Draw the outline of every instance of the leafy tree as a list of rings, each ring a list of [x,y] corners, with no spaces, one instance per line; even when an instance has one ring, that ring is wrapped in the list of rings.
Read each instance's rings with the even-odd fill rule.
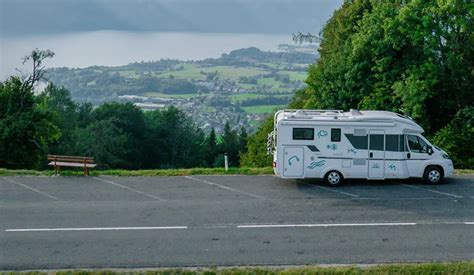
[[[0,85],[0,166],[8,168],[42,168],[49,144],[59,139],[60,132],[57,126],[52,122],[53,113],[46,109],[38,105],[37,99],[29,85],[25,85],[23,81],[17,77],[12,77]]]
[[[120,151],[120,158],[124,161],[117,167],[127,169],[135,169],[141,167],[146,152],[143,141],[145,139],[147,132],[143,111],[136,107],[131,103],[124,104],[116,103],[105,103],[93,111],[92,116],[94,121],[110,120],[117,128],[127,135],[127,144]]]
[[[73,145],[76,155],[86,156],[90,156],[94,157],[95,162],[99,164],[99,168],[114,168],[123,167],[123,164],[128,162],[125,158],[129,150],[127,143],[128,136],[123,130],[116,126],[114,119],[106,119],[104,120],[95,121],[84,128],[77,128],[75,131],[75,142]]]
[[[162,168],[181,168],[200,167],[205,166],[204,150],[205,136],[201,129],[195,126],[191,119],[181,111],[175,107],[170,107],[162,111],[159,110],[147,113],[148,119],[152,121],[151,130],[151,134],[149,140],[155,141],[150,152],[154,157],[156,162]]]
[[[474,139],[474,106],[464,108],[458,112],[450,123],[437,132],[432,141],[447,152],[453,160],[455,165],[459,168],[470,168],[474,167],[474,147],[472,143]]]
[[[248,138],[247,151],[242,155],[241,160],[241,166],[248,167],[261,167],[270,166],[272,163],[272,156],[267,155],[266,146],[268,133],[270,133],[273,129],[273,117],[271,116],[264,121],[256,133]]]
[[[42,106],[54,114],[53,119],[53,123],[58,126],[61,133],[60,137],[57,141],[50,145],[49,150],[50,153],[68,155],[73,154],[71,145],[75,143],[74,131],[75,131],[77,124],[76,104],[72,100],[69,91],[63,87],[58,87],[50,83],[41,94],[38,99],[41,103]]]
[[[474,5],[472,1],[457,0],[435,1],[411,0],[380,1],[372,0],[346,0],[327,22],[319,36],[299,33],[295,35],[295,40],[320,41],[319,53],[320,57],[315,64],[310,66],[306,89],[297,92],[289,105],[292,108],[339,109],[347,110],[351,108],[368,109],[378,109],[398,112],[402,110],[421,124],[429,136],[435,135],[440,144],[447,144],[453,158],[461,165],[472,165],[472,161],[468,150],[456,150],[466,146],[464,137],[469,137],[471,131],[459,124],[461,113],[464,119],[474,102],[474,22]],[[254,137],[249,139],[249,149],[244,158],[244,165],[261,165],[269,162],[263,157],[266,135],[271,129],[266,121]],[[448,145],[446,135],[461,129],[456,134],[460,135]]]

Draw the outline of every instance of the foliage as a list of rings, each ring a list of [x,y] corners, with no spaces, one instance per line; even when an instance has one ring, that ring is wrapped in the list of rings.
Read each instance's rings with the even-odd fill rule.
[[[290,108],[339,109],[347,110],[351,108],[393,111],[397,112],[401,110],[423,126],[428,136],[435,136],[435,142],[448,150],[459,167],[473,167],[474,160],[471,149],[472,131],[472,124],[465,123],[472,120],[472,110],[474,99],[474,2],[459,0],[427,1],[418,0],[400,1],[353,0],[345,2],[333,15],[324,27],[319,37],[300,33],[295,35],[295,41],[310,40],[321,40],[319,50],[320,57],[315,64],[310,65],[306,88],[297,92],[289,105]],[[249,160],[258,159],[258,154],[263,154],[265,149],[265,124],[251,140],[249,151],[244,158],[244,163],[263,163]]]
[[[260,127],[258,131],[253,135],[248,138],[247,150],[242,156],[241,166],[245,167],[260,167],[271,166],[272,162],[272,156],[267,154],[266,149],[267,137],[269,132],[273,131],[273,116],[269,116],[263,123]]]
[[[39,104],[37,99],[32,90],[32,84],[26,84],[20,79],[16,77],[12,77],[0,85],[0,166],[8,168],[41,168],[43,159],[48,151],[48,145],[53,142],[59,139],[60,133],[58,126],[53,123],[53,113]]]
[[[439,146],[449,154],[453,160],[456,168],[470,168],[474,167],[474,148],[473,144],[474,138],[474,105],[460,110],[451,121],[450,123],[437,132],[432,141]]]
[[[473,104],[474,76],[474,39],[473,30],[474,4],[469,1],[382,1],[357,0],[345,2],[341,8],[337,10],[322,31],[322,40],[319,52],[321,57],[317,63],[309,67],[308,87],[297,100],[299,107],[312,108],[331,108],[344,109],[355,108],[397,111],[401,109],[420,123],[430,135],[434,133],[448,123],[460,109]]]

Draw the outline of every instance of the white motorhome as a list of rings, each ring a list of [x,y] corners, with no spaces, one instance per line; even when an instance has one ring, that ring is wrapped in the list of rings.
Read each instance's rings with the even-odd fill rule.
[[[273,165],[275,174],[282,178],[323,178],[329,185],[336,186],[342,183],[344,179],[354,178],[376,180],[386,179],[423,178],[426,182],[434,184],[442,182],[443,178],[453,173],[453,163],[444,151],[432,145],[422,134],[424,130],[408,116],[386,111],[360,111],[351,109],[348,113],[340,110],[279,110],[274,117],[274,130],[268,136],[268,153],[273,155]]]

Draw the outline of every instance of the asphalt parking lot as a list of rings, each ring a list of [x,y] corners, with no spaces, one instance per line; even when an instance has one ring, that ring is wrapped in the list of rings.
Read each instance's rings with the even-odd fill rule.
[[[283,180],[273,176],[212,176],[164,177],[0,177],[0,270],[113,267],[117,268],[226,265],[278,265],[445,261],[470,260],[474,259],[474,175],[450,177],[443,185],[425,185],[416,180],[372,182],[366,181],[354,181],[337,188],[330,188],[318,181]]]

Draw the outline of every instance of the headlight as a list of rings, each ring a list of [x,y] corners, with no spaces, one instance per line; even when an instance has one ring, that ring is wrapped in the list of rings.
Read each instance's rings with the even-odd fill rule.
[[[449,156],[447,154],[443,153],[442,156],[444,159],[449,159]]]

